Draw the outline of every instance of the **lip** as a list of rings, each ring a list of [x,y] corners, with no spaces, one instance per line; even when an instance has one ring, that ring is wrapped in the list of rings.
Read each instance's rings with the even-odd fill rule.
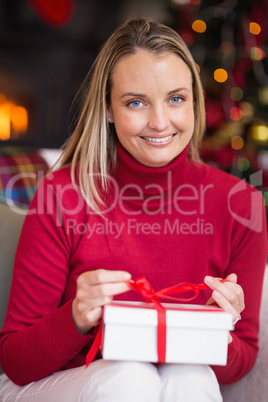
[[[159,147],[167,145],[172,142],[175,137],[177,134],[178,133],[175,133],[167,135],[151,136],[142,136],[140,137],[143,142],[150,146],[157,147]],[[162,139],[167,138],[167,140],[165,141],[159,142],[155,142],[147,140],[146,138],[153,139]]]

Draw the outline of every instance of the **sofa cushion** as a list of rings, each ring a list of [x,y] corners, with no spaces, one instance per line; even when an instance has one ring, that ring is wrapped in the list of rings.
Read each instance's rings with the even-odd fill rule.
[[[47,163],[37,150],[32,150],[14,147],[2,147],[0,150],[0,202],[7,202],[10,200],[18,205],[24,205],[29,206],[36,189],[38,183],[48,169]]]
[[[254,366],[247,376],[238,382],[231,385],[222,386],[221,388],[224,402],[251,402],[255,401],[262,402],[267,402],[268,388],[267,376],[268,370],[268,345],[267,341],[268,325],[268,267],[267,265],[265,272],[260,315],[260,327],[259,342],[260,348],[258,356]]]
[[[2,326],[4,321],[8,300],[12,276],[14,259],[15,253],[21,230],[27,210],[20,209],[16,208],[16,213],[6,204],[0,203],[0,220],[1,224],[0,237],[0,329]]]

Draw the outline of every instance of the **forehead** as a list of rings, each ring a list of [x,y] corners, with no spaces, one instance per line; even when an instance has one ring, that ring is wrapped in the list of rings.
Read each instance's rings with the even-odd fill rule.
[[[124,56],[118,61],[113,70],[111,78],[112,78],[112,87],[132,87],[130,86],[149,87],[152,85],[157,85],[161,86],[168,85],[185,86],[191,88],[192,86],[192,74],[190,69],[181,57],[171,52],[167,52],[158,54],[142,49],[138,49],[136,53]]]

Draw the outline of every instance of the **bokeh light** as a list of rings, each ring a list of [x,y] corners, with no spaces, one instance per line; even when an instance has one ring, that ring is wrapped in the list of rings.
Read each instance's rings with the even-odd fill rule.
[[[265,202],[265,206],[268,206],[268,193],[266,190],[264,193],[263,191],[263,195]]]
[[[253,35],[257,35],[261,32],[261,28],[259,24],[255,22],[251,22],[249,25],[249,29],[250,33],[255,34]]]
[[[233,87],[232,89],[231,87],[230,95],[232,100],[236,101],[240,101],[243,97],[244,93],[243,95],[243,90],[241,88],[237,87]]]
[[[241,171],[245,171],[249,169],[250,165],[250,164],[249,160],[245,157],[240,157],[237,162],[238,169]]]
[[[254,60],[259,61],[264,59],[265,55],[265,54],[264,50],[258,47],[252,47],[251,50],[251,58]]]
[[[3,94],[0,94],[0,140],[6,141],[10,139],[12,135],[18,135],[27,131],[28,125],[28,114],[26,109],[22,106],[18,106],[13,102],[9,101]]]
[[[256,123],[258,124],[254,124],[251,128],[251,134],[253,139],[259,142],[267,142],[268,140],[268,126],[267,126],[263,123]]]
[[[214,71],[214,79],[218,82],[222,83],[226,81],[228,79],[228,75],[226,71],[227,70],[222,69],[218,69]]]
[[[28,117],[27,110],[23,107],[19,106],[15,106],[11,109],[11,113],[10,117],[13,129],[16,131],[23,132],[27,130],[28,124]]]
[[[254,112],[255,110],[253,106],[250,102],[241,102],[240,106],[243,114],[243,119],[244,123],[247,123],[251,122],[254,115]]]
[[[215,7],[213,12],[215,17],[221,19],[225,19],[227,17],[227,13],[225,9],[221,7]]]
[[[243,114],[241,109],[238,107],[234,107],[230,109],[230,118],[234,121],[239,121],[242,117]]]
[[[221,43],[220,48],[223,54],[224,53],[226,55],[230,55],[235,51],[235,47],[234,47],[233,43],[232,43],[229,41],[224,41],[222,42]]]
[[[242,137],[240,136],[234,136],[231,141],[231,145],[233,149],[238,150],[242,149],[244,145],[244,141]]]
[[[258,90],[258,94],[259,100],[262,105],[268,105],[268,87],[260,87]]]
[[[7,103],[1,106],[0,107],[0,140],[6,140],[10,139],[11,132],[10,121],[10,105],[11,104]]]
[[[206,30],[206,23],[202,20],[195,20],[192,25],[192,29],[196,32],[200,33],[204,33]]]
[[[236,12],[231,8],[226,8],[227,16],[228,19],[231,20],[235,19],[236,15]]]

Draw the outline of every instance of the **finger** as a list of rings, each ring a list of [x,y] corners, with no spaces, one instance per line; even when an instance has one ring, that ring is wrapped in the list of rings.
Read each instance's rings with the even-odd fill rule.
[[[240,305],[243,298],[243,292],[241,287],[234,282],[223,282],[225,283],[220,282],[217,278],[209,277],[211,276],[206,276],[204,280],[207,285],[208,286],[213,290],[217,290],[217,291],[228,299],[231,303],[235,303],[239,302]],[[233,280],[237,280],[235,274],[232,274],[228,276],[235,275],[230,278]]]
[[[131,279],[131,275],[128,272],[124,271],[117,270],[115,271],[111,270],[99,269],[100,270],[88,271],[84,273],[79,276],[77,281],[83,283],[87,284],[89,286],[102,283],[109,283],[125,281]]]
[[[237,282],[237,275],[234,273],[232,273],[228,275],[225,279],[231,282],[236,284]]]
[[[210,305],[215,303],[215,299],[214,301],[213,297],[210,297],[208,301],[207,300],[206,305]]]
[[[94,326],[98,325],[102,317],[102,307],[96,307],[96,308],[88,310],[85,314],[89,324],[93,326]]]
[[[244,300],[244,294],[241,286],[237,284],[237,277],[234,273],[225,278],[230,282],[221,283],[218,279],[210,277],[209,276],[205,277],[205,283],[213,290],[212,297],[218,305],[226,311],[230,312],[233,316],[235,320],[240,317],[240,313],[245,309]]]
[[[79,299],[79,297],[76,297],[78,302],[77,304],[77,308],[80,314],[83,314],[85,311],[96,308],[97,307],[101,307],[112,302],[113,298],[111,297],[98,298],[94,299],[87,300],[83,299]]]
[[[123,293],[124,293],[131,290],[128,285],[124,282],[119,282],[117,283],[104,283],[99,285],[89,286],[85,286],[78,287],[77,293],[77,297],[81,300],[101,299],[106,297],[113,296]]]
[[[220,293],[216,290],[214,292],[213,290],[212,296],[218,305],[220,307],[225,311],[230,313],[231,314],[232,314],[234,321],[240,318],[240,314],[234,306]]]
[[[99,324],[101,320],[102,316],[102,309],[101,307],[97,307],[97,308],[87,310],[82,314],[80,318],[80,322],[82,323],[78,329],[79,329],[80,333],[85,334],[93,327]]]
[[[72,315],[73,321],[78,332],[84,335],[89,332],[91,328],[99,323],[101,319],[102,315],[102,307],[97,307],[93,309],[89,307],[85,309],[83,306],[82,312],[80,312],[81,308],[81,304],[78,301],[76,297],[73,301],[72,308]]]

